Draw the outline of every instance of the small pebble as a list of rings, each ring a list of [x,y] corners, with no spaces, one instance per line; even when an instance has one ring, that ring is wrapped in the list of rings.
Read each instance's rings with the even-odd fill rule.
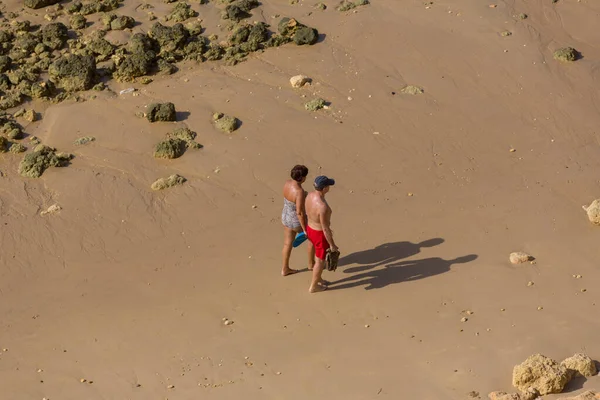
[[[81,377],[80,382],[83,383],[87,382],[87,380],[83,378],[82,379]]]
[[[543,307],[542,306],[538,306],[537,309],[539,311],[543,310]]]
[[[587,289],[583,288],[581,290],[582,293],[587,291]]]
[[[534,285],[534,282],[530,281],[529,281],[527,285],[529,287]]]
[[[464,317],[462,319],[461,317],[461,322],[467,322],[468,320],[468,318]]]
[[[365,328],[369,328],[371,326],[367,324],[366,323]]]
[[[170,385],[166,388],[170,389],[174,389],[175,386],[174,385]]]
[[[504,312],[506,309],[505,308],[501,308],[500,311]]]

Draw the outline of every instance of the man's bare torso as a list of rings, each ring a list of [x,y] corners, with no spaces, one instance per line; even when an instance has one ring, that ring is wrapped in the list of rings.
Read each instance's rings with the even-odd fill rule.
[[[320,196],[318,192],[312,192],[307,195],[305,207],[308,219],[308,224],[312,229],[317,230],[323,230],[321,222],[321,216],[323,216],[325,220],[329,220],[326,218],[331,216],[332,211],[325,199]]]

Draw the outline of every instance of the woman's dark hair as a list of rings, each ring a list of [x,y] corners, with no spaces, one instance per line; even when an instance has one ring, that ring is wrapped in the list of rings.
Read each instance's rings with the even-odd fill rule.
[[[308,169],[306,166],[302,165],[297,165],[292,168],[291,173],[291,175],[290,173],[292,179],[298,182],[301,182],[303,178],[307,176],[308,174]]]

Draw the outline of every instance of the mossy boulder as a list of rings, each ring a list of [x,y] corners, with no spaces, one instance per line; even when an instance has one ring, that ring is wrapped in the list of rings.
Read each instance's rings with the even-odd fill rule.
[[[198,14],[192,9],[190,5],[184,2],[178,2],[175,6],[171,12],[166,17],[166,21],[178,22],[182,22],[190,18],[196,17]]]
[[[40,177],[44,172],[44,171],[50,167],[61,167],[66,166],[73,157],[71,154],[61,153],[57,153],[55,149],[42,145],[38,145],[32,153],[26,154],[22,161],[20,163],[18,169],[19,174],[25,177],[34,178]]]
[[[156,52],[148,50],[150,51],[137,52],[126,56],[118,66],[114,76],[121,81],[130,81],[135,78],[149,74],[155,64],[156,58]]]
[[[150,122],[163,121],[176,121],[176,113],[174,104],[170,102],[165,103],[154,103],[147,106],[147,110],[146,117]]]
[[[16,107],[20,105],[24,102],[25,98],[24,99],[24,94],[18,91],[13,91],[6,94],[0,101],[0,110],[5,110]]]
[[[119,7],[119,0],[92,0],[84,4],[83,3],[78,12],[79,12],[83,15],[87,15],[96,13],[101,12],[109,12],[114,10]]]
[[[320,98],[317,98],[305,103],[305,109],[309,111],[317,111],[325,107],[327,103],[324,99]]]
[[[66,42],[68,38],[68,29],[63,23],[57,22],[59,23],[51,23],[43,27],[41,31],[42,39],[42,43],[49,48],[53,50],[57,50],[62,48]]]
[[[238,0],[226,6],[222,16],[223,19],[229,19],[238,22],[242,20],[251,16],[250,11],[261,4],[257,0]]]
[[[5,55],[0,55],[0,73],[3,73],[7,71],[11,68],[12,61],[10,57]]]
[[[92,142],[96,140],[96,138],[92,136],[86,136],[84,137],[79,138],[73,143],[76,145],[85,145]]]
[[[352,1],[344,0],[335,8],[339,11],[343,12],[348,11],[357,7],[367,5],[369,4],[369,0],[360,0]]]
[[[575,49],[571,47],[564,47],[566,48],[561,48],[555,51],[553,55],[554,59],[555,59],[562,62],[572,62],[578,60],[580,56],[580,53]]]
[[[36,47],[40,42],[39,38],[34,34],[28,32],[23,34],[16,37],[13,42],[13,54],[16,52],[30,53],[34,51]]]
[[[37,9],[47,7],[56,4],[60,2],[60,0],[24,0],[24,4],[25,6],[33,9]]]
[[[9,151],[16,154],[25,152],[27,149],[23,144],[19,143],[11,143],[10,146]]]
[[[132,53],[144,52],[151,50],[157,50],[158,46],[157,42],[153,39],[142,33],[135,33],[130,39],[127,45],[127,50]]]
[[[95,38],[87,44],[86,48],[93,53],[96,57],[96,61],[99,62],[108,60],[114,53],[116,47],[110,43],[110,42],[103,38]]]
[[[180,139],[186,142],[186,147],[194,149],[199,149],[203,147],[201,144],[196,142],[195,139],[197,134],[186,127],[176,129],[172,132],[167,135],[168,138],[175,138]]]
[[[121,30],[133,28],[135,24],[135,19],[129,16],[118,16],[110,22],[110,26],[111,30]]]
[[[81,91],[90,89],[94,83],[96,68],[96,63],[94,57],[90,56],[74,55],[67,55],[60,58],[51,64],[48,71],[50,78],[58,87],[68,91]]]
[[[87,20],[84,16],[80,15],[73,15],[69,20],[69,22],[71,29],[78,30],[83,29],[85,28],[87,24]]]
[[[8,151],[9,146],[9,142],[6,137],[0,136],[0,153],[4,153]]]
[[[154,157],[156,158],[169,159],[173,159],[181,157],[184,153],[187,147],[185,141],[181,139],[177,138],[169,138],[160,142],[155,146]]]
[[[165,26],[157,22],[152,27],[148,35],[157,42],[160,47],[161,53],[168,52],[183,48],[186,42],[189,37],[189,33],[181,23],[177,23],[171,27]]]
[[[231,133],[238,129],[240,125],[240,121],[236,117],[225,115],[222,113],[215,113],[213,116],[214,123],[216,128],[225,133]]]
[[[163,75],[170,75],[176,72],[177,71],[177,67],[173,64],[166,61],[162,59],[158,59],[157,66],[158,74]]]
[[[42,98],[50,96],[52,87],[46,82],[36,82],[31,85],[30,92],[32,98]]]
[[[165,178],[161,178],[154,182],[151,186],[151,190],[163,190],[174,186],[181,185],[186,182],[186,178],[183,177],[177,174],[175,174]]]
[[[24,138],[23,137],[22,127],[20,125],[13,121],[9,121],[4,124],[2,128],[2,132],[10,139],[17,140]]]
[[[317,30],[303,24],[292,18],[285,17],[280,20],[278,27],[278,31],[281,36],[290,40],[299,45],[310,45],[315,44],[318,40],[319,35]]]

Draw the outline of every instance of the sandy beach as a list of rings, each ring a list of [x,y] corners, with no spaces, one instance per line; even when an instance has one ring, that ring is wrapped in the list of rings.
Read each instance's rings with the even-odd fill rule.
[[[222,61],[181,61],[172,75],[150,74],[151,83],[105,79],[106,89],[81,91],[59,103],[37,98],[5,111],[12,115],[24,107],[40,114],[35,122],[16,117],[26,134],[24,154],[0,153],[0,400],[141,399],[406,399],[428,400],[486,398],[493,391],[517,392],[511,383],[513,367],[537,352],[559,361],[579,352],[599,360],[600,227],[592,225],[582,207],[600,197],[600,45],[598,34],[600,4],[591,0],[417,1],[376,0],[345,12],[335,9],[339,2],[325,0],[325,11],[308,1],[263,1],[244,22],[265,22],[276,32],[280,17],[289,17],[318,30],[320,39],[312,45],[288,44],[256,51],[234,66]],[[337,180],[327,198],[333,210],[332,227],[342,255],[337,271],[323,273],[332,284],[326,292],[310,295],[305,246],[292,251],[292,267],[305,270],[285,278],[280,275],[283,234],[281,223],[282,187],[295,163],[309,167],[307,190],[316,176],[324,174]],[[134,33],[146,33],[169,13],[176,3],[125,0],[113,13],[134,17],[135,27],[107,32],[105,40],[124,46]],[[75,156],[64,168],[49,168],[38,178],[25,178],[17,172],[33,135],[44,144]],[[153,158],[154,145],[180,126],[193,130],[202,149],[190,149],[177,159]],[[188,1],[204,28],[202,35],[228,40],[227,21],[221,20],[222,2]],[[11,29],[11,19],[44,25],[49,7],[31,9],[18,0],[0,1],[4,30]],[[177,111],[176,122],[150,122],[139,115],[155,102],[173,102]],[[561,393],[542,398],[559,399],[600,388],[600,376],[573,379]],[[235,116],[242,124],[230,134],[215,129],[214,112]],[[154,181],[174,174],[184,176],[187,182],[158,192],[149,188]],[[554,50],[573,46],[580,54],[575,62],[554,60]],[[102,13],[94,13],[78,35],[91,35],[102,27]],[[508,254],[520,250],[534,256],[534,262],[512,265]],[[62,1],[53,21],[68,25],[70,1]],[[303,105],[316,97],[326,100],[328,107],[311,113]],[[291,87],[290,78],[301,73],[313,81],[300,89]],[[423,89],[421,94],[402,93],[407,84]],[[85,146],[73,143],[83,136],[96,138]],[[55,204],[60,210],[42,213]],[[148,20],[149,10],[159,19]]]

